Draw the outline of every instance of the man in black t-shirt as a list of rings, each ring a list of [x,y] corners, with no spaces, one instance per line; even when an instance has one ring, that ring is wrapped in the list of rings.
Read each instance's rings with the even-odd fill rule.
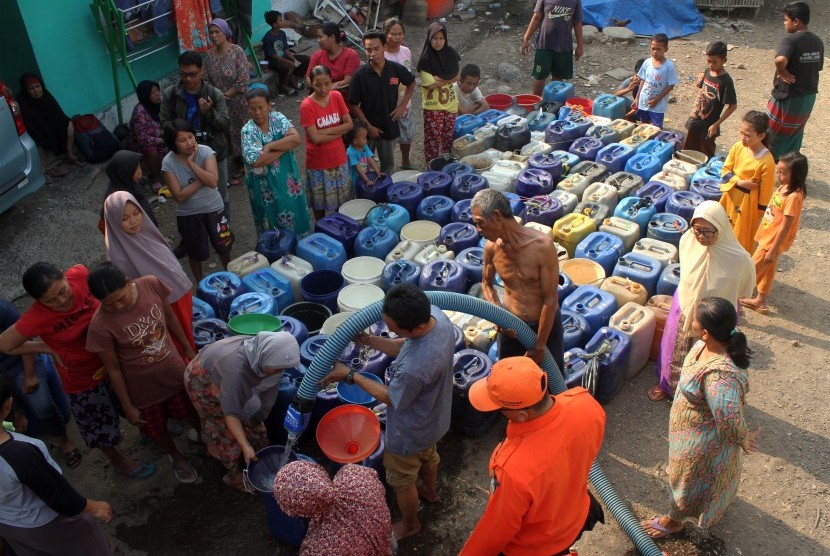
[[[788,152],[798,152],[801,148],[805,126],[814,105],[818,88],[819,72],[823,69],[824,49],[823,43],[819,37],[808,30],[811,9],[807,3],[798,1],[787,4],[784,8],[784,24],[787,34],[782,40],[777,50],[775,60],[776,71],[772,96],[768,103],[768,110],[770,118],[769,147],[776,159]]]
[[[350,83],[349,100],[351,111],[368,127],[369,147],[379,155],[381,172],[387,174],[394,173],[394,141],[399,135],[398,121],[404,113],[414,91],[415,85],[414,75],[402,65],[384,58],[386,35],[379,31],[370,31],[363,36],[363,44],[369,61],[355,72]],[[404,99],[398,104],[398,88],[400,84],[406,85]]]
[[[700,75],[697,86],[701,89],[695,102],[686,125],[688,132],[683,148],[699,151],[712,158],[716,151],[715,137],[719,136],[721,124],[737,109],[737,99],[734,84],[730,75],[725,71],[724,66],[727,59],[727,45],[719,40],[709,44],[706,51],[707,70]]]

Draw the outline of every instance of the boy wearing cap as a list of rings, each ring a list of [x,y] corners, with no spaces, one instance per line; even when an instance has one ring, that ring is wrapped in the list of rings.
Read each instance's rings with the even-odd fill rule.
[[[509,357],[498,361],[493,367],[490,376],[473,384],[469,392],[470,403],[480,411],[500,411],[509,420],[506,439],[496,447],[490,461],[490,499],[482,517],[461,551],[461,555],[506,554],[513,556],[565,555],[585,530],[592,530],[597,521],[604,523],[604,516],[600,505],[587,489],[588,472],[602,444],[605,422],[605,411],[583,387],[573,388],[556,396],[549,395],[546,374],[529,357]]]
[[[438,502],[437,479],[439,456],[435,445],[449,430],[453,388],[452,373],[455,338],[452,324],[440,308],[432,306],[422,290],[410,283],[390,288],[385,297],[381,316],[395,338],[369,335],[361,331],[356,341],[396,358],[387,371],[388,386],[369,379],[340,363],[321,381],[321,386],[342,380],[350,384],[356,384],[380,402],[387,404],[384,464],[388,484],[395,490],[397,504],[402,520],[391,525],[397,540],[418,534],[422,530],[417,514],[420,496],[430,502]]]

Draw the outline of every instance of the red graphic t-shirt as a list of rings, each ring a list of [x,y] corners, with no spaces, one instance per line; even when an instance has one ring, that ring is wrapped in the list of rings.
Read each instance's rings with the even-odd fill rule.
[[[84,265],[76,265],[65,271],[65,277],[72,291],[73,304],[69,312],[56,312],[36,300],[14,325],[17,332],[28,338],[40,337],[62,360],[62,365],[56,364],[65,393],[73,394],[83,392],[92,388],[100,382],[91,377],[103,366],[98,356],[86,350],[86,335],[90,321],[100,302],[90,292],[87,284],[88,270]]]
[[[314,126],[318,129],[323,129],[343,124],[343,118],[348,112],[345,102],[338,91],[330,91],[329,96],[329,102],[327,106],[321,106],[310,96],[302,101],[300,109],[300,121],[303,128]],[[339,137],[326,143],[320,144],[313,144],[306,131],[306,169],[319,170],[336,168],[346,163],[346,152],[344,143]]]

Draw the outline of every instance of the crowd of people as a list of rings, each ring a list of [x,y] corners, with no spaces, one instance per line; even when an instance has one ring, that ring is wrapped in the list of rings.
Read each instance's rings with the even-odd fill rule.
[[[197,282],[212,248],[226,267],[234,241],[228,187],[245,180],[256,230],[290,229],[303,238],[314,223],[355,196],[356,185],[393,172],[397,142],[403,168],[410,167],[414,130],[411,101],[419,75],[426,161],[450,150],[456,114],[482,112],[488,106],[477,86],[481,73],[449,46],[446,25],[432,22],[417,63],[404,43],[404,25],[394,18],[362,37],[367,60],[363,66],[335,24],[323,23],[319,51],[307,61],[291,52],[279,12],[267,12],[266,57],[276,79],[277,94],[308,93],[300,105],[300,130],[273,106],[268,85],[249,82],[247,61],[224,20],[214,18],[207,31],[213,46],[205,55],[187,51],[179,57],[179,82],[163,90],[156,82],[141,82],[132,120],[134,151],[120,151],[109,162],[100,226],[108,262],[91,270],[80,264],[64,270],[43,261],[25,271],[21,284],[35,302],[21,315],[10,302],[0,299],[0,417],[13,423],[0,437],[0,537],[18,554],[110,554],[99,522],[113,517],[108,503],[82,497],[69,485],[43,443],[19,432],[56,437],[65,467],[77,468],[84,456],[66,433],[71,416],[86,447],[100,449],[118,474],[137,481],[155,474],[159,465],[122,455],[122,415],[168,457],[172,474],[181,484],[198,481],[199,471],[170,434],[171,420],[188,422],[187,439],[200,443],[226,470],[223,480],[230,488],[248,492],[241,471],[268,442],[263,422],[274,405],[282,372],[299,364],[299,346],[290,334],[279,332],[223,339],[197,352],[192,333],[192,283],[159,228],[143,184],[142,162],[155,192],[167,188],[174,201],[182,255]],[[751,351],[737,324],[740,306],[765,314],[778,259],[795,240],[806,191],[808,160],[798,152],[822,67],[823,45],[808,29],[810,11],[803,1],[784,7],[786,36],[776,54],[775,90],[766,111],[749,110],[740,121],[740,141],[731,147],[722,168],[722,200],[699,204],[679,245],[681,274],[662,340],[657,385],[647,393],[652,400],[672,398],[669,426],[670,511],[641,522],[656,539],[681,531],[688,517],[709,528],[721,519],[738,490],[742,454],[758,450],[757,435],[743,418]],[[472,199],[473,222],[486,240],[481,296],[527,323],[537,335],[534,346],[522,346],[513,330],[499,329],[497,364],[470,391],[469,401],[480,411],[500,411],[510,422],[489,463],[490,495],[484,514],[461,552],[465,554],[561,554],[605,516],[587,487],[588,471],[602,444],[606,414],[582,387],[552,396],[541,363],[547,350],[563,368],[562,319],[557,296],[559,265],[552,237],[518,223],[504,194],[485,188]],[[386,384],[372,381],[338,363],[321,383],[353,383],[388,406],[384,460],[387,484],[394,492],[400,520],[392,523],[381,482],[373,470],[347,465],[332,480],[319,465],[302,461],[287,464],[277,475],[275,494],[285,513],[311,518],[303,553],[338,553],[345,541],[363,554],[390,554],[395,541],[420,534],[419,501],[440,502],[438,444],[450,427],[454,341],[447,318],[416,286],[398,286],[386,293],[381,314],[394,338],[359,334],[355,341],[393,357]],[[532,79],[540,91],[548,76],[567,80],[582,52],[580,0],[539,0],[521,46],[524,52],[539,27]],[[726,45],[709,44],[700,95],[687,122],[686,146],[713,155],[721,127],[738,106],[735,87],[725,70]],[[633,96],[628,117],[662,127],[670,90],[678,82],[665,35],[654,35],[647,58],[617,94]],[[36,76],[21,77],[23,117],[39,146],[75,161],[72,124]],[[305,177],[293,153],[305,141]],[[496,273],[505,285],[502,299],[494,287]]]

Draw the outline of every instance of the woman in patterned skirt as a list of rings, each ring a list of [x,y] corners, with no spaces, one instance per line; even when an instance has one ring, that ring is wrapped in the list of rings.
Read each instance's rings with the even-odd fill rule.
[[[668,514],[643,521],[642,525],[651,537],[660,538],[682,531],[685,518],[695,518],[701,528],[709,528],[720,520],[735,496],[740,482],[742,451],[747,454],[758,451],[757,431],[749,431],[744,418],[743,408],[749,388],[747,368],[750,361],[750,352],[745,335],[736,329],[737,319],[735,305],[722,298],[708,297],[698,303],[692,322],[693,335],[699,339],[686,357],[671,410],[669,428],[669,481],[672,492],[672,507]]]

